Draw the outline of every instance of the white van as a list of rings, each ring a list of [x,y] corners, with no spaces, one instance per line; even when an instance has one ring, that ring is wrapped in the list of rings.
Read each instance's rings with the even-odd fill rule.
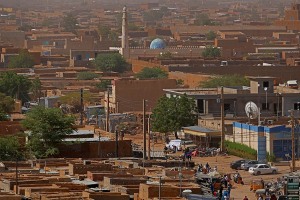
[[[174,139],[176,140],[172,140],[167,144],[166,145],[167,148],[173,149],[173,146],[176,146],[177,150],[177,151],[181,151],[182,149],[182,140],[178,139]]]
[[[298,84],[297,80],[288,80],[286,86],[287,84],[287,87],[295,89],[298,89]]]

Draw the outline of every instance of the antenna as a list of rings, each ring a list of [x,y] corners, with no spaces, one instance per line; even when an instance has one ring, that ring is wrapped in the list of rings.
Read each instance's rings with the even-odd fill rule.
[[[255,103],[251,101],[250,101],[246,103],[245,108],[246,115],[248,116],[249,120],[250,123],[250,119],[256,119],[259,115],[259,109]]]

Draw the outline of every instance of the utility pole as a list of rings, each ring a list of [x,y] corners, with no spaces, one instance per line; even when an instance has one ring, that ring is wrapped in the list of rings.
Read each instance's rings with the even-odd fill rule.
[[[180,167],[179,175],[180,185],[180,192],[179,196],[182,197],[182,179],[183,175],[182,172],[182,168]]]
[[[98,157],[100,157],[100,151],[101,149],[100,147],[101,143],[100,145],[101,141],[101,138],[100,131],[98,131]],[[102,154],[101,157],[102,159]],[[98,121],[98,120],[97,119],[97,121]]]
[[[83,102],[83,88],[81,88],[80,91],[80,125],[83,125],[83,113],[84,109]]]
[[[150,126],[150,122],[151,116],[149,113],[148,120],[148,160],[152,159],[151,158],[150,148],[151,150],[150,146],[151,137],[150,133],[151,135]]]
[[[110,113],[109,105],[110,107],[109,102],[110,104],[109,99],[109,88],[107,88],[107,106],[106,121],[106,132],[109,132],[109,111]]]
[[[147,100],[143,99],[143,121],[142,119],[143,123],[143,158],[145,161],[146,157],[146,134],[145,119],[145,115],[146,105],[146,101]]]
[[[18,194],[18,156],[16,159],[16,194]]]
[[[221,108],[221,152],[225,151],[225,134],[224,127],[225,129],[224,124],[224,101],[223,97],[224,91],[223,85],[221,88],[221,98],[220,96],[221,100],[220,98]]]
[[[291,116],[291,127],[292,125],[291,129],[292,145],[292,165],[291,172],[294,172],[295,168],[295,136],[294,129],[295,125],[294,118],[294,110],[290,110]]]
[[[159,176],[159,200],[161,200],[161,180],[162,176]]]
[[[117,100],[116,105],[116,113],[119,113],[119,102]]]
[[[119,153],[118,138],[118,133],[119,135],[118,130],[115,131],[116,136],[116,140],[115,143],[116,141],[115,153],[115,157],[118,158],[119,157],[118,153]]]

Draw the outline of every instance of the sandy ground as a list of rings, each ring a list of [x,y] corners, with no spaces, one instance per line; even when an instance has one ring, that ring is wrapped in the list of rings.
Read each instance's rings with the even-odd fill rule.
[[[233,188],[231,192],[231,199],[238,200],[242,200],[246,195],[249,200],[255,200],[255,193],[250,190],[250,184],[252,180],[263,178],[262,179],[266,182],[274,181],[275,182],[278,177],[282,177],[285,174],[289,172],[289,166],[277,166],[279,174],[264,175],[256,176],[251,175],[248,171],[238,170],[242,177],[245,184],[243,185],[237,184],[233,185]],[[204,164],[209,163],[211,167],[217,166],[219,173],[224,174],[234,173],[237,171],[230,168],[230,163],[233,161],[241,159],[241,158],[234,156],[218,156],[214,157],[193,157],[191,160],[195,162],[196,166],[201,163]],[[142,146],[142,135],[126,135],[124,139],[130,139],[134,141],[134,143],[138,144]],[[163,141],[158,141],[158,143],[153,144],[151,141],[151,150],[154,146],[154,151],[162,151],[164,146],[165,145]],[[179,155],[183,152],[178,152]]]

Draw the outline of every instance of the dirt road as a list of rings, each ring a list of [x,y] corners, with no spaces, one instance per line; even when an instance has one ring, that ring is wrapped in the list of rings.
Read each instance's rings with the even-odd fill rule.
[[[237,184],[233,185],[232,192],[231,190],[231,195],[232,199],[237,200],[243,200],[244,196],[247,196],[249,200],[256,200],[254,192],[250,191],[250,184],[252,180],[262,178],[265,182],[276,181],[277,178],[280,177],[289,172],[289,167],[287,166],[277,166],[279,174],[275,174],[255,176],[251,175],[248,171],[240,170],[239,171],[242,177],[245,184],[243,185]],[[193,157],[191,160],[195,162],[196,166],[201,163],[204,165],[208,162],[211,167],[217,166],[218,171],[222,174],[236,173],[235,172],[237,171],[230,168],[230,163],[241,158],[234,156],[218,156],[214,157]],[[127,139],[131,139],[136,143],[142,146],[142,135],[138,135],[130,136],[130,135],[125,138]],[[165,144],[161,142],[154,145],[155,150],[163,150],[163,148]],[[182,152],[178,152],[177,155],[182,154]],[[153,148],[153,146],[151,143],[151,148]]]

